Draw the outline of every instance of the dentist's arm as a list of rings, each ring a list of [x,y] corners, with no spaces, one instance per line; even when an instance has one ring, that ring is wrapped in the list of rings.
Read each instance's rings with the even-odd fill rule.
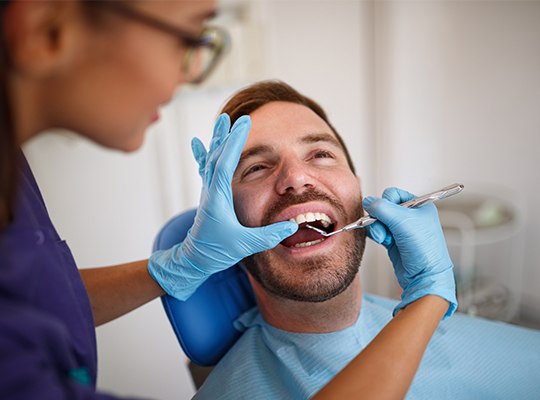
[[[151,276],[148,271],[148,260],[141,260],[120,265],[104,267],[79,269],[86,288],[92,308],[95,326],[99,326],[123,315],[166,293]]]
[[[427,346],[441,319],[451,316],[457,307],[452,261],[449,256],[436,208],[433,204],[414,209],[408,209],[397,205],[415,197],[411,193],[395,188],[390,188],[384,191],[383,199],[367,198],[363,202],[365,210],[380,221],[367,228],[369,237],[386,248],[393,265],[396,276],[402,289],[402,300],[394,311],[395,317],[359,355],[317,394],[312,399],[319,400],[342,398],[385,399],[401,399],[405,397]]]
[[[360,354],[330,382],[311,399],[315,400],[357,399],[368,400],[403,399],[411,384],[426,348],[437,326],[448,309],[449,303],[440,297],[432,295],[427,295],[412,303],[398,313]]]

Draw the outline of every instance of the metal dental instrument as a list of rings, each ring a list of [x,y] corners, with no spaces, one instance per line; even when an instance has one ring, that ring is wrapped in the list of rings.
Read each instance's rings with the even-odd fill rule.
[[[421,196],[409,201],[399,204],[403,207],[410,208],[416,208],[454,195],[459,193],[464,189],[464,185],[460,184],[452,184],[437,191]],[[307,224],[306,227],[316,231],[323,236],[328,237],[343,232],[365,227],[377,221],[377,219],[367,215],[354,222],[345,226],[338,230],[328,233],[323,230]]]

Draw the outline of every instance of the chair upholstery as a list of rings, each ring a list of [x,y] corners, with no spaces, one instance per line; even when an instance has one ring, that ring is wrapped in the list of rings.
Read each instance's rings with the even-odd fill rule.
[[[252,289],[245,273],[238,264],[226,270],[215,274],[205,281],[187,301],[180,301],[168,295],[162,296],[162,303],[174,331],[183,350],[190,360],[200,366],[214,366],[237,340],[241,334],[234,328],[233,323],[239,315],[256,305]],[[154,245],[154,250],[160,250],[167,249],[183,240],[192,224],[195,216],[195,209],[177,215],[167,222],[157,235]]]

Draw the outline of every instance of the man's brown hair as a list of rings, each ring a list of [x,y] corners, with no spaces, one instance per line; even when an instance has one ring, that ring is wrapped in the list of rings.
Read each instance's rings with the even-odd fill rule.
[[[232,96],[223,107],[222,112],[229,115],[232,124],[243,115],[249,115],[266,104],[277,101],[294,103],[306,106],[314,112],[327,123],[338,140],[344,151],[349,166],[354,174],[355,170],[352,160],[343,140],[329,121],[326,114],[320,105],[311,99],[301,94],[289,85],[281,81],[275,80],[269,80],[253,84],[243,89]]]

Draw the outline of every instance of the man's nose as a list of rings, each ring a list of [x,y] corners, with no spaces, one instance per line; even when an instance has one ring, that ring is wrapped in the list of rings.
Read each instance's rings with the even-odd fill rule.
[[[282,165],[279,171],[276,183],[276,191],[281,195],[287,193],[301,193],[307,189],[315,187],[315,183],[306,165],[299,161],[285,161]]]

